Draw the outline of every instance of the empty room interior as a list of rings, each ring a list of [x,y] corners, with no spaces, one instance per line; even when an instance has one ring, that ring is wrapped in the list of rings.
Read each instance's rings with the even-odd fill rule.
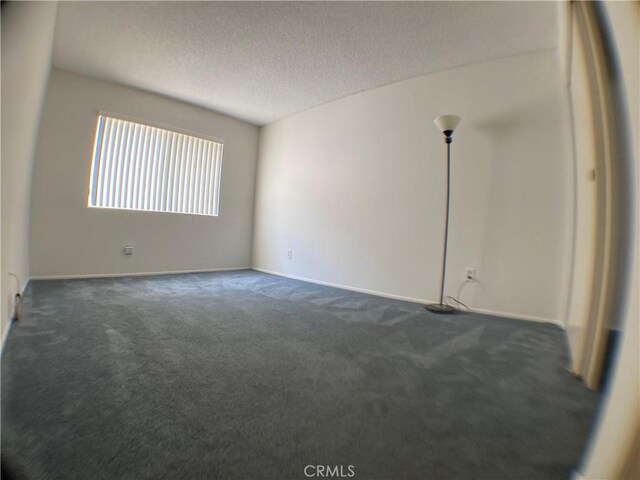
[[[548,2],[243,2],[2,2],[1,155],[1,458],[3,479],[488,479],[636,480],[640,478],[638,203],[640,8],[638,1]]]

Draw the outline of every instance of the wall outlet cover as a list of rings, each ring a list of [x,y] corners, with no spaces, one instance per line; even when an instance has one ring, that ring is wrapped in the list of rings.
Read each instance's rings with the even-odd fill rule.
[[[468,280],[475,281],[477,278],[477,271],[476,269],[471,267],[467,267],[465,271],[465,278]]]

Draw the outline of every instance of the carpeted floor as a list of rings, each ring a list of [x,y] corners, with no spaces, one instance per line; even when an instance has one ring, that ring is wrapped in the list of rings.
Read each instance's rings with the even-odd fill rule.
[[[22,479],[305,479],[306,465],[343,466],[343,476],[355,472],[355,479],[566,479],[580,461],[599,398],[563,369],[568,361],[564,332],[556,326],[470,314],[438,316],[417,305],[300,282],[251,271],[154,277],[32,282],[25,300],[24,318],[13,326],[2,359],[2,453],[4,464]]]

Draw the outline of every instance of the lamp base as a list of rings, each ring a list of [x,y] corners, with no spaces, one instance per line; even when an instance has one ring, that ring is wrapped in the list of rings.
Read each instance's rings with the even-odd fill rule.
[[[456,311],[457,310],[453,307],[449,305],[443,304],[427,304],[429,305],[425,305],[425,308],[430,311],[436,313],[443,314],[452,313]]]

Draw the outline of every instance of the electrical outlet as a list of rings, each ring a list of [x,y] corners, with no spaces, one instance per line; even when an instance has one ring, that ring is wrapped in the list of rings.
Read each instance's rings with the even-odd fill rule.
[[[470,281],[476,281],[477,279],[477,272],[475,268],[467,267],[465,272],[465,278]]]
[[[123,253],[126,255],[132,255],[133,253],[133,245],[129,244],[123,247]]]
[[[288,260],[292,260],[293,255],[293,251],[291,250],[287,250],[287,258]]]

